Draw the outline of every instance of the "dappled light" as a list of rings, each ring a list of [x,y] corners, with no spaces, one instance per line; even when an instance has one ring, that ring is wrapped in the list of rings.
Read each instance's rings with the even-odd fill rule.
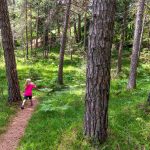
[[[5,0],[1,0],[0,5],[0,150],[150,150],[150,44],[150,2],[145,0],[139,0],[135,1],[127,0],[56,0],[15,0],[9,1]]]

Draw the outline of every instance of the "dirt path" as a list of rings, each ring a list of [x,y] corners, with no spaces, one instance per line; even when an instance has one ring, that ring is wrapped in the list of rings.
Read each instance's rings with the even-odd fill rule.
[[[30,105],[29,101],[26,105],[24,110],[20,110],[12,120],[10,123],[6,132],[0,136],[0,150],[16,150],[17,147],[21,138],[24,134],[24,132],[29,120],[31,117],[34,110],[37,105],[37,103],[38,103],[36,99],[33,99],[33,106],[30,106]]]

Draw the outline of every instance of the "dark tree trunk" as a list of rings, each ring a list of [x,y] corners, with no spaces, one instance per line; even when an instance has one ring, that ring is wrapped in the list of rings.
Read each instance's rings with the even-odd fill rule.
[[[69,25],[68,30],[69,34],[70,32],[70,38],[72,36],[71,29],[71,18],[69,16],[68,27]]]
[[[138,58],[140,58],[140,55],[142,47],[143,36],[145,23],[146,19],[146,12],[144,13],[143,11],[143,17],[142,28],[141,32],[140,45],[139,52],[138,56],[139,54]],[[138,62],[139,64],[139,61]]]
[[[85,11],[84,22],[84,50],[86,53],[87,50],[87,46],[88,48],[87,43],[87,15]]]
[[[60,52],[59,63],[58,78],[58,82],[61,86],[63,83],[63,69],[64,59],[64,55],[66,43],[67,34],[68,24],[70,12],[71,2],[71,0],[69,0],[67,6],[65,17],[64,24],[64,28],[62,37],[61,42]]]
[[[109,99],[110,83],[110,70],[111,52],[114,22],[115,10],[116,3],[115,5],[115,0],[104,0],[106,1],[93,0],[92,19],[90,27],[89,36],[89,43],[87,61],[86,83],[86,87],[85,106],[86,106],[85,113],[85,134],[87,137],[92,138],[95,142],[98,141],[101,143],[105,141],[107,139],[108,117],[108,103]]]
[[[38,48],[38,44],[39,32],[39,9],[38,7],[37,13],[36,26],[36,48]]]
[[[76,20],[74,18],[74,34],[76,43],[78,43],[79,39],[78,41],[78,36],[76,24]]]
[[[58,18],[57,20],[57,32],[59,38],[60,36],[60,24]]]
[[[44,37],[44,58],[48,58],[49,48],[49,31],[50,23],[52,20],[52,19],[56,12],[51,10],[49,10],[47,18],[45,22],[45,26]]]
[[[150,106],[150,93],[149,93],[147,101],[149,104]]]
[[[49,47],[48,49],[49,45],[49,40],[48,33],[48,29],[49,28],[45,29],[44,38],[44,56],[43,54],[44,58],[48,58],[48,51]]]
[[[149,35],[148,46],[149,52],[150,50],[150,24],[149,26]]]
[[[7,0],[1,0],[0,4],[0,8],[1,28],[2,40],[4,52],[5,63],[6,67],[6,75],[8,83],[8,98],[9,102],[11,102],[20,101],[21,99],[20,90],[19,85],[17,72],[16,65],[15,55],[14,53],[13,40],[12,33],[10,25],[9,15],[8,11]]]
[[[13,24],[12,34],[13,36],[13,43],[15,49],[15,42],[16,38],[15,33],[15,21]],[[16,6],[15,0],[13,0],[12,2],[13,6],[12,10],[13,8],[13,19],[15,19],[15,4]]]
[[[81,41],[81,16],[82,15],[78,14],[78,39],[80,43]]]
[[[32,56],[32,52],[33,46],[32,48],[33,43],[32,42],[33,38],[33,34],[32,31],[33,33],[32,28],[32,5],[30,3],[30,42],[31,50],[31,54]]]
[[[26,17],[25,15],[26,23],[26,56],[27,60],[29,57],[27,56],[29,55],[28,52],[29,54],[28,47],[29,47],[28,44],[28,23],[27,18],[28,20],[28,13],[27,15],[28,7],[27,9],[28,5],[28,4],[27,0],[26,1]]]
[[[139,54],[138,56],[140,49],[140,44],[142,44],[138,41],[141,41],[142,24],[143,20],[143,16],[144,10],[145,0],[139,0],[138,5],[136,19],[135,27],[134,38],[132,53],[131,61],[130,72],[129,79],[128,83],[127,88],[130,89],[136,88],[136,78],[138,61],[139,57],[138,59]]]
[[[117,74],[119,74],[121,72],[122,68],[122,55],[124,44],[125,36],[125,32],[127,24],[127,20],[128,10],[127,12],[128,7],[128,3],[126,2],[125,1],[124,8],[124,12],[122,25],[121,32],[121,36],[118,52],[118,57],[117,70]]]

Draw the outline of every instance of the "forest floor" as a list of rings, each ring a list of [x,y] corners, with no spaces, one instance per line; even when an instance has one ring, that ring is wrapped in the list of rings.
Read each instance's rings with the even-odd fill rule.
[[[73,55],[73,60],[68,53],[65,54],[64,69],[64,81],[65,85],[61,86],[57,84],[57,78],[59,54],[59,48],[52,49],[48,59],[43,59],[42,54],[43,51],[39,49],[36,57],[31,57],[27,61],[22,51],[17,51],[16,53],[18,74],[20,83],[21,90],[23,90],[24,83],[27,78],[31,78],[33,82],[37,85],[38,90],[33,93],[40,100],[35,112],[29,120],[23,136],[18,144],[17,150],[95,150],[95,148],[84,136],[84,111],[85,85],[86,63],[81,54],[77,52]],[[146,102],[150,87],[150,52],[142,50],[137,73],[137,88],[133,90],[129,91],[126,88],[128,80],[130,65],[130,60],[131,50],[125,49],[123,55],[123,67],[120,75],[116,77],[117,51],[112,52],[111,86],[109,108],[109,116],[108,139],[104,144],[100,145],[96,149],[107,150],[114,150],[118,149],[123,150],[135,150],[135,146],[141,149],[143,145],[146,150],[149,150],[150,144],[150,107]],[[7,126],[10,116],[15,115],[15,107],[11,107],[6,104],[7,98],[7,88],[4,63],[0,65],[0,88],[2,85],[4,99],[0,97],[0,135],[8,130]]]
[[[0,150],[15,150],[17,147],[20,141],[20,140],[24,134],[26,126],[27,126],[28,122],[32,115],[32,114],[38,103],[39,102],[35,99],[33,99],[33,101],[34,105],[32,106],[31,107],[29,103],[27,103],[25,109],[23,110],[20,109],[15,116],[16,117],[13,117],[8,126],[7,131],[3,133],[0,137]]]

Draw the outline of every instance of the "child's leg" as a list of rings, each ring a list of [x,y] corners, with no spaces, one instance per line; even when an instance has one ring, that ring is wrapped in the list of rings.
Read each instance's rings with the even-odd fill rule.
[[[24,97],[24,99],[22,103],[21,108],[24,109],[24,106],[27,99],[27,97]]]
[[[26,101],[26,99],[24,99],[22,105],[23,107]]]
[[[32,96],[29,97],[31,104],[32,107],[33,105]]]
[[[24,99],[21,106],[21,109],[24,109],[24,105],[26,101],[26,99]]]

